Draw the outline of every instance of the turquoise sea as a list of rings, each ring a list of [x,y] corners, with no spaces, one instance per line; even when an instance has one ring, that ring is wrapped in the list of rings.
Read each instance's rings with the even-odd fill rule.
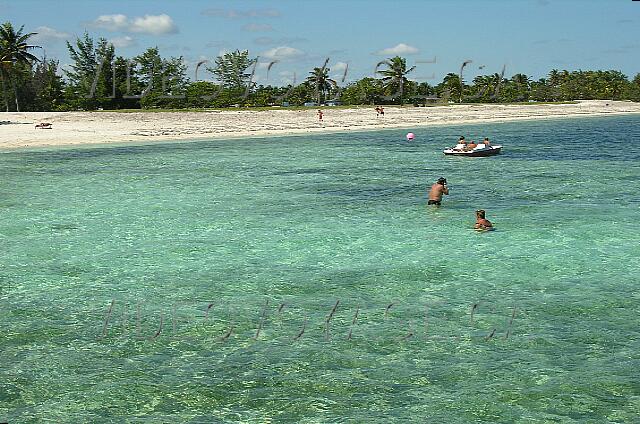
[[[569,119],[239,140],[0,151],[0,422],[264,423],[268,422],[571,423],[637,423],[640,416],[640,127],[637,114],[617,117]],[[502,155],[488,158],[449,158],[441,153],[461,135],[475,139],[486,136],[505,147]],[[426,207],[426,189],[441,175],[448,179],[451,192],[440,208]],[[486,233],[473,232],[474,210],[482,208],[498,230]],[[417,134],[414,142],[403,140],[409,130]]]

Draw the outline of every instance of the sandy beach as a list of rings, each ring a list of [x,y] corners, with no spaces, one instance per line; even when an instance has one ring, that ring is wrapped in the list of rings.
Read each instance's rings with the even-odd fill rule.
[[[415,128],[424,126],[537,119],[640,113],[640,103],[617,101],[591,101],[580,101],[575,104],[540,104],[496,105],[480,104],[425,107],[385,107],[385,117],[377,117],[374,108],[324,108],[324,121],[319,123],[316,109],[295,110],[277,109],[257,111],[234,110],[195,112],[44,112],[2,113],[0,119],[0,148],[7,149],[16,148],[165,140],[188,140],[297,134],[396,128]],[[52,123],[52,129],[36,129],[35,125],[41,122]]]

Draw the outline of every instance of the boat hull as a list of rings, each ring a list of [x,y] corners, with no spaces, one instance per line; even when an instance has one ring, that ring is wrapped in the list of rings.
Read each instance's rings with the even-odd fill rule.
[[[464,151],[457,151],[452,149],[448,149],[444,150],[444,154],[450,156],[478,157],[483,157],[496,155],[500,153],[502,146],[492,146],[491,148],[487,148],[478,150]]]

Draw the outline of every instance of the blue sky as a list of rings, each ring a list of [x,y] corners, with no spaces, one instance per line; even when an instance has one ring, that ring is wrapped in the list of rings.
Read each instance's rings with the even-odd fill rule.
[[[418,68],[410,75],[416,80],[438,83],[447,72],[458,72],[463,61],[472,60],[463,73],[466,81],[477,75],[498,72],[506,65],[505,76],[522,72],[537,79],[546,75],[550,69],[618,69],[631,77],[640,72],[640,1],[622,0],[385,0],[272,0],[201,1],[197,0],[108,0],[61,0],[55,3],[49,0],[0,0],[0,19],[39,33],[34,43],[43,46],[47,56],[59,58],[62,65],[70,63],[64,41],[80,35],[86,30],[95,38],[102,37],[112,40],[119,55],[132,57],[157,44],[163,56],[184,56],[193,79],[194,64],[205,59],[212,61],[221,52],[236,49],[247,49],[262,62],[256,73],[259,83],[279,84],[291,81],[295,72],[298,83],[315,66],[321,67],[328,56],[332,75],[341,80],[348,63],[347,81],[373,75],[376,63],[397,53]],[[266,65],[277,60],[268,75]],[[200,79],[212,78],[201,72]]]

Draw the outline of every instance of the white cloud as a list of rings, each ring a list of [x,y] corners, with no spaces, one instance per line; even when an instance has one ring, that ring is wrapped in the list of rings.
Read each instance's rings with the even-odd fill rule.
[[[329,66],[331,73],[331,77],[337,81],[341,80],[346,77],[345,72],[348,68],[348,64],[344,62],[337,62],[334,64]]]
[[[95,19],[91,24],[93,27],[103,29],[110,31],[116,31],[125,30],[129,25],[127,16],[120,14],[116,14],[112,15],[102,15]]]
[[[41,43],[51,43],[67,39],[72,36],[68,33],[62,32],[46,26],[41,26],[36,28],[33,32],[37,33],[31,38],[34,42]]]
[[[243,26],[242,29],[246,31],[253,32],[261,32],[272,31],[273,29],[272,25],[266,24],[250,23]]]
[[[209,8],[211,9],[206,9],[201,12],[202,15],[225,18],[230,19],[245,18],[266,17],[280,17],[280,12],[275,9],[261,9],[239,10],[228,9],[214,8]]]
[[[178,29],[171,17],[165,14],[157,15],[146,15],[143,17],[136,17],[131,19],[122,14],[115,14],[111,15],[101,15],[89,24],[93,27],[115,32],[116,31],[140,33],[156,35],[177,33]]]
[[[109,41],[114,47],[119,48],[124,48],[136,45],[136,40],[129,36],[124,36],[120,37],[116,37],[109,40]]]
[[[420,51],[418,49],[412,46],[402,43],[401,43],[393,47],[384,49],[375,53],[378,55],[409,55],[416,54]]]
[[[345,68],[346,70],[348,66],[348,64],[344,62],[338,62],[334,64],[329,66],[330,70],[334,72],[344,72]]]
[[[165,14],[160,15],[146,15],[143,17],[138,17],[134,19],[130,27],[131,32],[152,34],[155,35],[177,33],[178,30],[171,17]]]
[[[297,80],[297,76],[296,73],[289,71],[283,71],[278,73],[278,76],[280,76],[280,82],[285,85],[290,84],[295,84]]]
[[[267,59],[276,60],[293,60],[301,57],[305,55],[305,53],[298,49],[286,46],[281,46],[269,50],[263,53],[261,56]]]

